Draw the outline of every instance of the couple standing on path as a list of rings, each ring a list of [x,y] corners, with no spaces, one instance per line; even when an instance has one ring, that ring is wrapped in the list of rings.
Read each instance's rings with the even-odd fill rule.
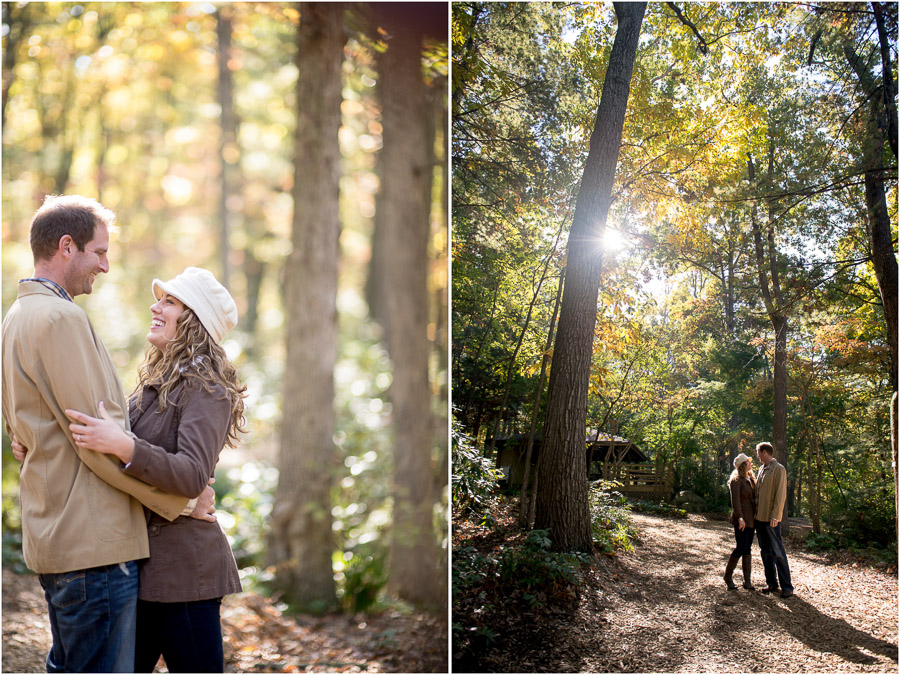
[[[116,216],[96,201],[78,196],[48,197],[32,218],[30,241],[34,259],[34,276],[19,282],[18,297],[5,316],[2,329],[2,411],[16,457],[22,462],[19,485],[24,554],[27,566],[38,574],[48,606],[53,644],[46,660],[47,672],[152,672],[161,654],[170,672],[224,672],[220,608],[222,596],[242,590],[236,565],[226,537],[213,514],[212,475],[224,444],[233,445],[243,428],[244,388],[220,343],[225,333],[237,323],[237,308],[230,294],[208,271],[191,267],[168,282],[154,280],[148,346],[135,391],[127,402],[111,356],[73,297],[92,292],[95,276],[109,271],[109,233]]]
[[[732,508],[731,518],[736,544],[727,563],[724,578],[729,590],[737,590],[732,577],[738,561],[742,561],[744,588],[754,590],[751,581],[752,556],[751,549],[755,531],[757,535],[767,584],[760,592],[767,594],[777,592],[780,585],[782,598],[790,598],[794,592],[790,576],[790,571],[781,535],[781,527],[786,495],[786,469],[773,458],[774,450],[770,443],[762,442],[755,447],[761,465],[757,477],[753,476],[750,457],[741,452],[734,460],[735,469],[729,480]]]

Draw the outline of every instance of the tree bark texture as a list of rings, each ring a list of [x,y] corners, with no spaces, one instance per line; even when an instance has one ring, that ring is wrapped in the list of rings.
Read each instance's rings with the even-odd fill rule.
[[[763,235],[758,216],[756,202],[754,202],[751,213],[755,257],[760,291],[774,331],[775,341],[773,364],[773,424],[772,443],[777,461],[788,469],[786,440],[787,442],[787,331],[788,323],[785,300],[781,292],[774,235],[773,201],[767,200],[768,219],[764,244]],[[766,189],[770,191],[774,178],[774,142],[770,137]],[[756,181],[755,167],[751,156],[748,160],[748,175],[751,186],[760,194]],[[789,527],[786,513],[782,525],[782,531],[786,533]]]
[[[526,528],[530,527],[535,500],[529,497],[529,485],[532,473],[531,466],[534,440],[540,409],[540,404],[546,379],[546,373],[550,363],[550,356],[565,277],[565,268],[561,269],[558,287],[544,351],[541,361],[541,368],[537,388],[535,394],[530,425],[526,443],[523,479],[520,496],[519,527]],[[535,487],[531,487],[532,496],[535,491]]]
[[[558,550],[588,550],[592,548],[585,463],[585,441],[588,385],[602,261],[600,245],[606,225],[633,69],[645,3],[614,3],[618,24],[606,74],[568,242],[567,275],[560,311],[559,326],[550,377],[547,416],[538,470],[540,477],[537,499],[536,528],[549,529],[553,547]]]
[[[893,8],[894,17],[893,26],[896,27],[897,13],[896,3],[888,3],[872,2],[879,42],[882,65],[883,80],[882,97],[887,113],[886,117],[887,135],[890,147],[895,158],[898,158],[898,116],[896,104],[897,89],[893,77],[890,53],[891,39],[896,45],[897,37],[896,33],[889,36],[884,14]]]
[[[897,520],[897,529],[898,543],[900,543],[900,466],[898,466],[898,392],[895,391],[892,396],[890,413],[891,425],[891,434],[892,458],[895,486],[895,496]]]
[[[446,572],[441,570],[434,521],[435,502],[432,421],[432,393],[428,373],[429,342],[427,336],[428,312],[428,245],[434,174],[434,118],[422,72],[422,32],[405,21],[394,21],[396,10],[384,7],[382,16],[389,35],[386,50],[379,60],[378,94],[382,105],[383,147],[380,156],[381,188],[377,205],[376,237],[389,260],[375,270],[380,322],[385,326],[388,349],[393,365],[393,380],[390,391],[394,429],[393,524],[390,548],[390,590],[416,606],[438,609],[446,606]],[[409,14],[409,7],[398,11]]]
[[[220,181],[219,204],[220,232],[220,262],[222,269],[222,283],[228,288],[230,284],[229,246],[230,216],[226,201],[234,189],[233,170],[233,159],[229,162],[229,154],[237,149],[237,122],[233,102],[233,79],[229,64],[231,48],[232,24],[232,8],[226,5],[217,8],[216,13],[217,22],[216,27],[218,47],[217,54],[218,81],[217,86],[217,95],[221,113],[220,119],[221,129],[219,143]]]
[[[298,123],[295,141],[294,217],[291,253],[285,269],[285,312],[287,319],[287,347],[279,464],[280,472],[271,523],[270,558],[276,565],[276,582],[289,601],[309,611],[324,611],[336,607],[332,562],[334,548],[330,497],[337,461],[333,440],[333,371],[338,347],[336,300],[340,227],[338,210],[340,163],[338,134],[341,118],[344,5],[336,3],[301,3],[298,36]]]
[[[884,153],[885,131],[883,121],[885,116],[883,97],[877,95],[878,84],[871,75],[866,65],[849,44],[844,44],[845,58],[858,77],[862,91],[869,97],[869,116],[868,123],[869,141],[865,148],[863,160],[866,171],[864,181],[869,241],[872,251],[872,261],[882,300],[891,359],[891,385],[893,392],[898,390],[898,292],[898,265],[893,246],[890,218],[887,207],[884,182]]]

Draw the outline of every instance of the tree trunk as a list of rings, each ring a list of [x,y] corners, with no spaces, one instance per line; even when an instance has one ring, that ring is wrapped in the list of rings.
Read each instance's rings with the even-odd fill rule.
[[[895,485],[895,495],[897,522],[897,528],[898,544],[900,544],[900,466],[898,466],[898,392],[895,391],[892,397],[891,406],[891,441],[892,449],[893,469]]]
[[[802,384],[802,408],[805,432],[807,437],[807,479],[809,495],[807,499],[809,506],[810,519],[813,527],[813,531],[817,534],[821,533],[820,493],[821,470],[818,443],[807,384]]]
[[[9,98],[9,91],[15,80],[15,66],[17,61],[18,47],[22,39],[28,36],[32,22],[29,20],[30,8],[26,5],[19,6],[19,3],[7,2],[2,2],[3,21],[9,28],[6,38],[6,44],[3,50],[2,93],[2,121],[6,123],[6,111]]]
[[[898,114],[896,104],[897,89],[893,79],[890,55],[891,39],[896,44],[897,38],[896,34],[889,36],[885,22],[884,14],[886,7],[889,12],[890,5],[894,4],[894,26],[896,26],[896,3],[886,3],[872,2],[879,42],[882,63],[883,85],[882,89],[884,106],[887,111],[886,129],[890,147],[896,159],[898,155]]]
[[[534,401],[532,415],[526,445],[523,481],[520,496],[520,510],[518,522],[521,528],[528,528],[532,521],[534,499],[529,499],[529,486],[531,475],[531,460],[533,451],[534,437],[539,416],[540,403],[546,378],[546,372],[550,362],[550,354],[553,343],[553,338],[564,282],[565,268],[562,268],[544,352],[542,356],[541,369]],[[536,489],[536,482],[532,489],[532,494]]]
[[[587,478],[584,469],[587,396],[602,260],[597,247],[605,231],[632,74],[645,3],[614,3],[618,26],[609,61],[568,242],[567,277],[561,304],[559,326],[550,378],[547,417],[538,469],[541,476],[537,500],[536,528],[549,529],[553,547],[558,550],[590,550],[592,546],[588,507]]]
[[[276,565],[276,585],[285,592],[288,601],[308,611],[326,611],[337,606],[331,558],[334,550],[330,495],[336,470],[334,445],[333,374],[337,348],[337,319],[336,300],[338,267],[340,151],[337,137],[341,119],[344,5],[336,3],[301,3],[297,58],[300,74],[297,89],[298,113],[295,152],[293,247],[285,271],[285,314],[287,318],[287,350],[284,376],[283,415],[279,461],[280,472],[271,522],[270,558]]]
[[[788,319],[785,313],[786,304],[782,294],[778,272],[777,253],[774,240],[774,201],[767,199],[768,217],[765,248],[755,200],[751,212],[751,224],[753,232],[755,258],[761,294],[774,331],[775,343],[773,363],[773,424],[772,443],[777,461],[788,469],[786,440],[787,420],[787,352],[786,348]],[[771,190],[774,177],[774,140],[769,137],[768,168],[766,179],[766,191]],[[748,176],[752,188],[760,195],[756,180],[755,169],[752,157],[748,155]],[[786,511],[782,524],[782,533],[787,534],[789,527]]]
[[[882,300],[890,352],[890,378],[891,388],[896,392],[898,387],[898,264],[895,256],[885,192],[883,167],[866,170],[864,182],[868,215],[869,239],[872,251],[872,260]]]
[[[881,116],[881,105],[890,97],[888,117],[896,117],[889,54],[882,43],[884,97],[875,96],[877,86],[867,69],[850,44],[844,44],[845,57],[857,76],[864,92],[870,96],[869,132],[871,141],[864,162],[867,168],[864,180],[869,241],[872,251],[872,261],[882,300],[891,359],[890,380],[893,393],[890,412],[891,416],[892,447],[898,527],[898,541],[900,541],[900,470],[897,447],[898,335],[898,266],[893,247],[890,218],[888,214],[885,194],[883,160],[884,129],[879,123]],[[881,7],[874,7],[880,40],[884,41],[884,27]],[[892,119],[893,127],[888,128],[893,154],[897,157],[896,119]]]
[[[884,115],[883,97],[877,95],[878,86],[864,63],[849,44],[844,44],[845,58],[858,77],[862,91],[870,97],[868,127],[869,139],[863,160],[866,171],[864,181],[869,241],[872,251],[872,261],[882,300],[891,359],[890,378],[892,391],[898,391],[898,319],[898,265],[894,251],[890,221],[885,194],[883,157],[884,139],[884,130],[882,122]]]
[[[393,524],[390,551],[390,589],[400,597],[420,607],[439,609],[446,605],[445,573],[441,572],[433,518],[434,492],[432,393],[428,375],[428,245],[434,174],[434,127],[421,63],[423,33],[415,25],[397,18],[398,12],[408,14],[409,9],[379,8],[390,38],[378,64],[378,93],[382,106],[383,148],[380,155],[381,187],[377,205],[376,236],[390,261],[373,270],[378,296],[374,304],[386,333],[388,350],[394,367],[391,394],[394,433]]]
[[[230,213],[226,201],[234,189],[234,182],[232,178],[233,166],[237,158],[237,123],[233,103],[233,79],[229,64],[231,48],[232,24],[232,7],[225,5],[216,8],[216,26],[218,46],[217,53],[218,80],[217,85],[217,93],[220,110],[221,131],[219,141],[220,185],[219,198],[220,242],[220,263],[222,270],[222,283],[228,288],[230,275],[229,254]]]

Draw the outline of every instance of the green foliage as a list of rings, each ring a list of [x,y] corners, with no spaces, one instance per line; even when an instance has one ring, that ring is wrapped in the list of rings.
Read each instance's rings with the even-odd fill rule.
[[[633,540],[637,534],[631,523],[629,514],[630,506],[625,498],[616,489],[622,485],[615,481],[596,481],[590,487],[590,512],[592,537],[599,550],[603,553],[612,554],[618,550],[633,551]]]
[[[578,573],[582,565],[590,563],[590,557],[583,553],[558,553],[550,550],[552,542],[549,538],[549,530],[535,530],[528,533],[523,548],[509,547],[503,550],[497,560],[498,564],[500,581],[508,592],[525,591],[521,597],[532,607],[542,605],[544,596],[558,592],[560,587],[577,586],[579,582]]]
[[[2,563],[4,569],[11,569],[19,573],[24,573],[28,570],[25,565],[22,549],[21,516],[18,495],[18,479],[20,464],[13,456],[10,440],[4,430],[2,434]]]
[[[365,612],[372,608],[378,600],[380,593],[388,581],[388,576],[386,567],[387,553],[384,546],[374,544],[360,545],[356,550],[352,551],[352,556],[343,568],[343,589],[342,599],[344,608],[350,612]]]
[[[492,569],[495,562],[492,558],[482,554],[473,546],[462,546],[454,549],[452,570],[451,574],[452,590],[454,598],[458,597],[457,593],[464,593],[473,588],[487,583],[489,577],[494,576]]]
[[[847,506],[840,500],[832,498],[827,503],[827,508],[823,510],[823,519],[830,537],[842,548],[851,548],[868,547],[875,543],[881,547],[890,546],[892,541],[896,549],[896,516],[893,501],[888,499],[884,489],[860,487],[846,492]]]
[[[683,519],[687,519],[687,511],[676,507],[663,501],[655,502],[644,500],[638,500],[630,503],[632,510],[637,512],[676,518]]]
[[[213,487],[216,492],[217,517],[228,538],[239,569],[253,580],[264,565],[265,539],[267,532],[267,521],[272,509],[273,498],[278,476],[277,468],[263,463],[247,463],[220,473]]]
[[[805,537],[804,544],[807,549],[814,552],[824,552],[831,553],[841,551],[847,551],[858,557],[882,567],[897,566],[898,557],[896,544],[883,546],[876,542],[863,542],[850,539],[841,535],[830,532],[817,533],[811,532]]]
[[[474,440],[463,432],[462,426],[454,417],[452,421],[452,500],[457,513],[475,519],[482,519],[490,517],[489,510],[494,502],[494,493],[502,476],[502,472],[494,467],[494,463],[483,455],[475,446]]]
[[[485,551],[465,541],[454,547],[452,571],[453,613],[454,620],[452,627],[454,650],[465,658],[478,654],[491,647],[499,637],[494,629],[501,623],[507,623],[510,616],[524,612],[537,612],[552,607],[567,606],[577,598],[583,568],[591,564],[591,556],[584,553],[559,553],[551,550],[552,543],[546,530],[535,530],[500,547]]]
[[[813,551],[821,551],[834,550],[839,548],[838,541],[838,537],[829,533],[820,533],[810,532],[805,539],[805,545]]]

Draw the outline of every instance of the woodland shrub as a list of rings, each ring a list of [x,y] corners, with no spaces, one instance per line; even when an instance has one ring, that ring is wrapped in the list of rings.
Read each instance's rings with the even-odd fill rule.
[[[534,530],[528,533],[523,547],[507,547],[498,558],[500,581],[511,594],[521,590],[523,599],[531,606],[540,606],[544,603],[541,596],[548,596],[571,587],[577,587],[580,581],[578,572],[583,564],[589,564],[591,557],[582,553],[558,553],[550,550],[552,544],[548,530]]]
[[[578,588],[581,583],[580,569],[591,563],[591,555],[584,553],[560,553],[551,550],[552,543],[546,530],[536,530],[528,533],[524,540],[511,541],[498,552],[494,548],[485,554],[472,545],[459,545],[454,549],[452,566],[453,620],[452,630],[454,650],[463,660],[492,646],[497,639],[496,627],[508,622],[510,617],[551,606],[566,606],[578,597]]]
[[[880,548],[893,548],[896,557],[896,517],[892,496],[887,498],[879,488],[864,488],[844,489],[843,496],[831,495],[823,511],[824,528],[834,539],[837,546],[841,548],[869,548],[875,543]]]
[[[590,513],[592,537],[599,550],[604,553],[610,554],[619,549],[633,551],[633,540],[636,536],[636,530],[632,527],[629,512],[631,507],[623,495],[616,490],[622,484],[615,481],[601,481],[591,483],[590,492]]]
[[[489,521],[491,508],[495,503],[495,492],[498,487],[502,472],[495,468],[491,460],[483,456],[472,438],[463,432],[462,424],[454,418],[452,422],[451,436],[452,440],[452,502],[456,514],[477,522]]]
[[[344,608],[349,612],[365,612],[378,602],[379,595],[388,581],[387,562],[387,554],[380,540],[357,546],[351,559],[343,568],[342,601]]]
[[[638,500],[630,503],[633,511],[682,519],[687,519],[687,511],[676,507],[663,501],[658,502],[654,502],[647,500]]]

